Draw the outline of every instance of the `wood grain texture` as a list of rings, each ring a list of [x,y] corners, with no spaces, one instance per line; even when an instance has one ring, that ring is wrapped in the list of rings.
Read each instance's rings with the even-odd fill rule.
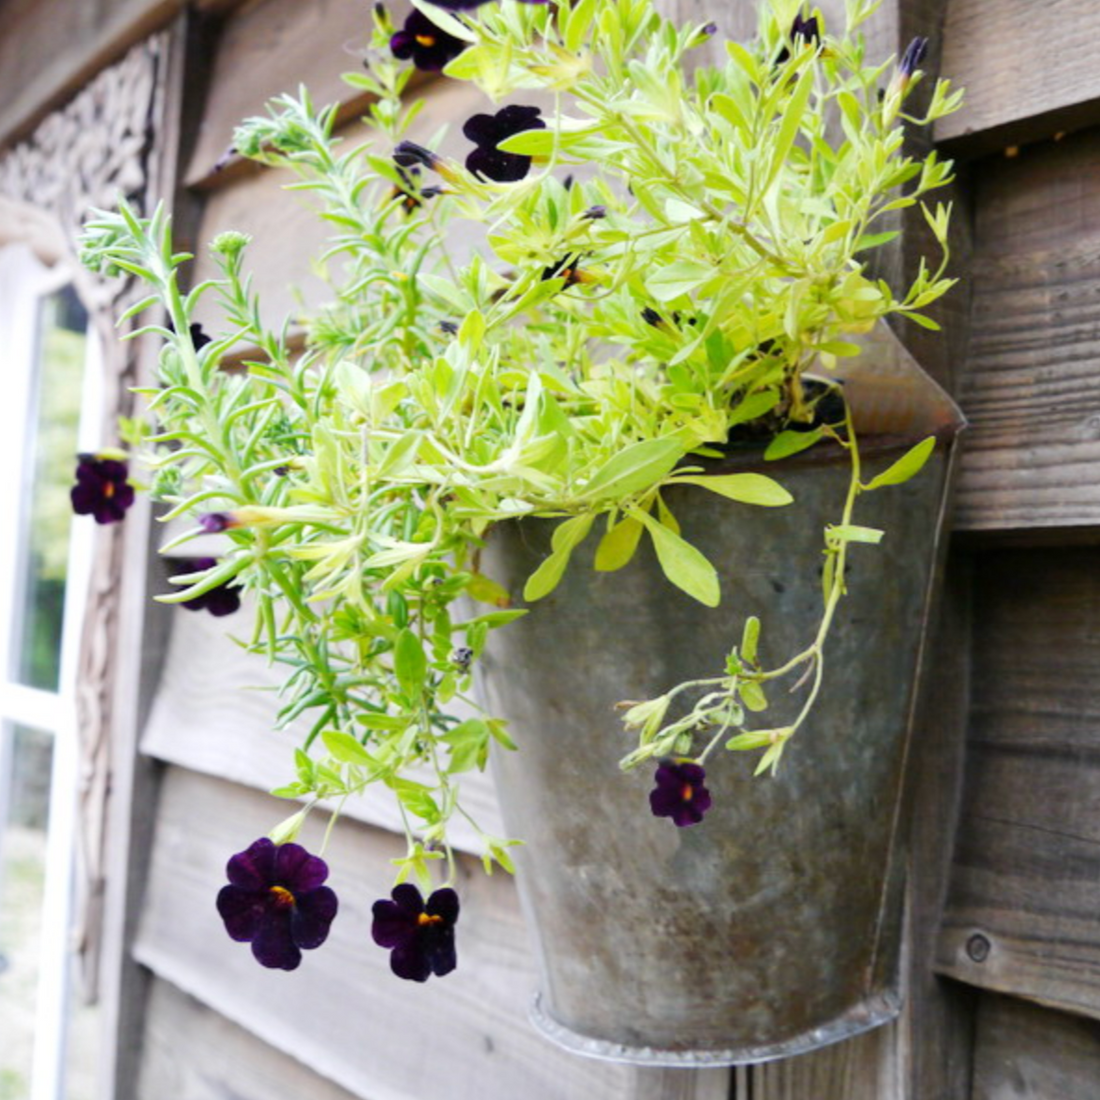
[[[143,1053],[140,1077],[133,1095],[136,1100],[162,1100],[172,1097],[182,1100],[304,1100],[355,1100],[355,1096],[297,1062],[290,1054],[271,1047],[165,981],[152,980],[142,1033]]]
[[[403,843],[389,834],[345,821],[336,831],[326,855],[341,905],[328,942],[291,974],[259,968],[246,946],[228,940],[212,902],[224,878],[225,858],[264,830],[268,812],[263,798],[251,792],[179,769],[170,769],[165,778],[146,900],[135,955],[157,975],[354,1094],[372,1100],[415,1100],[432,1095],[454,1100],[492,1100],[520,1095],[529,1100],[595,1096],[639,1100],[719,1100],[728,1086],[727,1070],[690,1074],[640,1069],[577,1058],[559,1051],[535,1034],[526,1021],[526,1006],[534,985],[534,964],[511,881],[499,876],[488,878],[469,862],[460,864],[458,885],[463,905],[458,931],[459,968],[444,980],[434,979],[423,985],[398,981],[389,971],[387,953],[370,942],[370,905],[392,885],[388,860],[403,853]],[[310,826],[303,841],[316,850],[320,831]]]
[[[1052,135],[1057,132],[1094,124],[1100,119],[1100,71],[1095,64],[1093,44],[1100,33],[1100,8],[1090,0],[1057,0],[1039,5],[1032,0],[949,0],[944,37],[942,71],[968,93],[962,110],[935,123],[936,141],[957,143],[969,151],[984,151]]]
[[[984,993],[981,998],[976,1041],[974,1082],[970,1100],[1094,1100],[1100,1090],[1100,1024],[1050,1011],[1009,998]]]
[[[1002,531],[1025,528],[1096,526],[1100,518],[1100,389],[1096,385],[1100,346],[1100,130],[1022,149],[1018,157],[990,162],[975,174],[975,250],[971,262],[974,302],[970,348],[961,402],[970,420],[956,515],[956,527],[969,530]]]
[[[937,950],[937,966],[943,973],[986,989],[1007,992],[1100,1019],[1100,766],[1095,730],[1100,720],[1095,671],[1100,663],[1100,581],[1094,549],[992,552],[981,557],[976,575],[973,698],[966,791],[946,911]]]
[[[231,228],[252,234],[253,240],[245,255],[245,268],[254,274],[254,289],[260,296],[265,323],[278,329],[286,316],[294,320],[305,310],[332,299],[330,286],[311,268],[310,259],[322,253],[333,227],[321,219],[319,201],[305,192],[288,192],[284,188],[298,177],[285,170],[263,169],[236,177],[210,194],[197,235],[198,247],[193,282],[216,276],[216,269],[205,246],[218,233]],[[427,144],[444,128],[448,133],[437,149],[445,155],[461,157],[471,147],[454,123],[487,108],[485,98],[473,87],[465,84],[434,88],[425,95],[427,103],[410,132],[410,139]],[[370,130],[363,124],[353,123],[341,129],[342,152],[369,139]],[[219,328],[214,304],[207,298],[196,313],[211,332]],[[471,247],[479,237],[475,226],[468,236]]]
[[[53,0],[48,4],[18,0],[0,6],[0,148],[31,131],[48,112],[61,105],[102,68],[120,58],[130,47],[167,24],[184,5],[180,0]]]
[[[341,73],[361,70],[371,31],[370,5],[358,0],[268,0],[245,6],[225,21],[214,47],[210,91],[203,106],[197,141],[183,176],[188,185],[218,187],[238,172],[255,170],[249,162],[232,161],[225,172],[215,174],[214,167],[232,143],[234,127],[246,117],[263,113],[267,100],[305,84],[318,107],[339,103],[342,120],[361,112],[368,98],[342,81]],[[396,24],[400,26],[411,7],[405,0],[387,5]]]
[[[251,635],[251,608],[248,604],[230,620],[171,607],[172,622],[167,654],[142,740],[142,751],[150,756],[259,790],[269,790],[294,780],[293,750],[304,738],[312,722],[306,717],[284,731],[275,731],[277,673],[266,665],[263,658],[244,652],[227,634]],[[484,830],[496,836],[505,835],[489,774],[474,773],[462,779],[462,803]],[[376,788],[346,804],[346,816],[403,833],[400,813],[389,790]],[[480,854],[481,846],[476,833],[464,819],[456,816],[451,839],[455,847]],[[263,833],[294,810],[294,803],[270,798],[267,802],[268,823]],[[167,574],[163,561],[153,567],[159,577]],[[157,582],[156,591],[168,590],[167,582]]]

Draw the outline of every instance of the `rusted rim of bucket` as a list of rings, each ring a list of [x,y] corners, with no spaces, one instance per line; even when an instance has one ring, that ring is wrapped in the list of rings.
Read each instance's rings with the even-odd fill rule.
[[[781,1043],[737,1048],[690,1050],[663,1050],[655,1047],[633,1046],[593,1038],[576,1032],[557,1021],[544,1009],[542,992],[536,992],[529,1007],[529,1018],[537,1031],[560,1048],[574,1054],[612,1062],[654,1067],[699,1068],[752,1064],[796,1056],[855,1036],[889,1022],[899,1015],[902,1002],[899,995],[887,992],[861,1003],[827,1025],[807,1031]]]

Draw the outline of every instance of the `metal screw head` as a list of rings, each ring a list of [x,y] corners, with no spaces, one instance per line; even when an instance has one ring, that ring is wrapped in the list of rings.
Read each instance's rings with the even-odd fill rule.
[[[966,950],[970,959],[979,963],[983,962],[988,958],[991,948],[991,944],[988,938],[980,933],[976,933],[969,938],[966,944]]]

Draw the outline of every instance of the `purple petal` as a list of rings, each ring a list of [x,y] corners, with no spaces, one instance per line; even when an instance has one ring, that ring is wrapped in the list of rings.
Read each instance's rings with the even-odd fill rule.
[[[289,909],[271,906],[266,908],[264,915],[258,923],[256,934],[252,942],[252,952],[257,961],[266,967],[275,969],[292,970],[297,968],[301,961],[301,952],[294,942],[291,932],[291,922]]]
[[[459,899],[457,894],[452,888],[442,888],[433,892],[427,902],[424,910],[430,915],[442,917],[448,927],[452,926],[457,922],[459,911]]]
[[[321,945],[327,938],[331,924],[338,910],[338,899],[334,891],[325,885],[307,893],[297,896],[291,919],[291,933],[294,943],[301,949],[312,949]]]
[[[390,957],[390,964],[392,972],[401,979],[423,982],[427,981],[432,972],[432,966],[421,943],[416,940],[397,946],[393,950]]]
[[[472,173],[496,182],[516,182],[525,178],[531,165],[531,157],[497,151],[480,146],[468,155],[465,162],[466,168]]]
[[[319,857],[311,855],[306,849],[294,842],[278,846],[275,857],[274,869],[275,879],[273,883],[284,886],[296,896],[317,889],[328,878],[328,867],[324,860]]]
[[[227,865],[227,875],[232,885],[259,892],[275,884],[275,862],[276,846],[269,838],[259,838],[247,849],[231,857]]]
[[[453,928],[447,927],[446,929],[433,935],[429,951],[429,963],[434,974],[441,977],[453,971],[457,963]]]
[[[215,617],[223,617],[239,610],[241,603],[239,590],[236,586],[220,585],[206,594],[204,607]]]
[[[414,885],[405,883],[395,887],[392,892],[392,901],[384,899],[376,901],[373,905],[372,939],[380,946],[390,948],[405,944],[417,936],[418,929],[417,917],[424,911],[420,892]]]
[[[264,895],[228,884],[219,891],[216,904],[218,912],[225,924],[226,930],[232,939],[239,942],[248,942],[254,938],[260,920],[264,913]]]

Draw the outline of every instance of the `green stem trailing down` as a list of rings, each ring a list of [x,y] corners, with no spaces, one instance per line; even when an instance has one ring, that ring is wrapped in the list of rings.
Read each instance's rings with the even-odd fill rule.
[[[83,257],[95,269],[143,279],[151,295],[129,312],[164,311],[143,330],[163,341],[157,385],[145,391],[153,424],[129,432],[153,472],[153,492],[171,517],[196,521],[172,546],[187,542],[204,513],[225,513],[224,551],[214,568],[179,578],[178,602],[233,579],[252,594],[257,621],[247,646],[283,672],[278,722],[301,731],[294,779],[275,793],[326,806],[381,783],[397,798],[409,845],[396,873],[428,883],[432,861],[455,867],[446,828],[457,814],[481,837],[486,865],[511,869],[510,841],[483,833],[459,802],[460,776],[485,766],[491,744],[513,748],[504,722],[470,704],[471,676],[490,634],[524,613],[479,566],[479,552],[493,524],[521,515],[558,519],[551,555],[526,582],[529,602],[551,593],[580,543],[598,532],[597,568],[614,573],[649,539],[671,583],[711,607],[721,598],[720,578],[701,552],[683,538],[661,490],[688,483],[736,508],[787,506],[791,496],[771,477],[709,474],[699,463],[748,426],[778,436],[767,456],[784,451],[784,427],[821,420],[820,394],[803,383],[807,370],[823,378],[859,348],[849,340],[895,312],[930,325],[922,310],[946,291],[948,207],[925,208],[924,196],[950,180],[950,163],[905,154],[904,132],[957,108],[960,96],[938,81],[925,116],[915,122],[900,109],[920,77],[866,61],[858,28],[874,5],[852,0],[842,33],[790,37],[796,0],[764,3],[756,41],[727,44],[725,63],[685,74],[685,59],[711,32],[662,20],[649,0],[532,4],[503,0],[465,16],[438,11],[439,23],[470,43],[445,71],[497,98],[540,91],[554,106],[543,127],[506,137],[499,149],[534,160],[524,179],[484,180],[453,160],[417,152],[418,167],[399,167],[392,156],[420,111],[405,95],[411,71],[392,58],[388,17],[379,14],[364,70],[346,78],[370,97],[371,140],[352,147],[335,132],[336,109],[316,110],[304,89],[239,127],[234,144],[243,155],[294,174],[293,188],[315,200],[330,235],[313,269],[330,284],[329,302],[271,327],[245,267],[249,238],[230,231],[211,243],[220,274],[184,295],[165,213],[97,212],[87,225]],[[721,674],[690,680],[625,711],[639,741],[625,768],[667,753],[710,759],[719,746],[761,752],[757,770],[774,769],[794,733],[808,721],[825,676],[825,648],[842,595],[848,541],[872,537],[851,523],[858,495],[915,474],[928,454],[927,442],[866,485],[851,417],[805,435],[847,447],[853,471],[841,522],[827,533],[823,617],[810,645],[772,670],[755,662],[760,623],[751,615]],[[944,258],[898,291],[868,273],[867,259],[892,237],[883,220],[919,202]],[[766,709],[763,685],[799,673],[810,685],[790,725],[748,729],[745,715]],[[297,810],[272,835],[290,840],[306,814]],[[197,348],[190,329],[201,317],[213,340]]]

